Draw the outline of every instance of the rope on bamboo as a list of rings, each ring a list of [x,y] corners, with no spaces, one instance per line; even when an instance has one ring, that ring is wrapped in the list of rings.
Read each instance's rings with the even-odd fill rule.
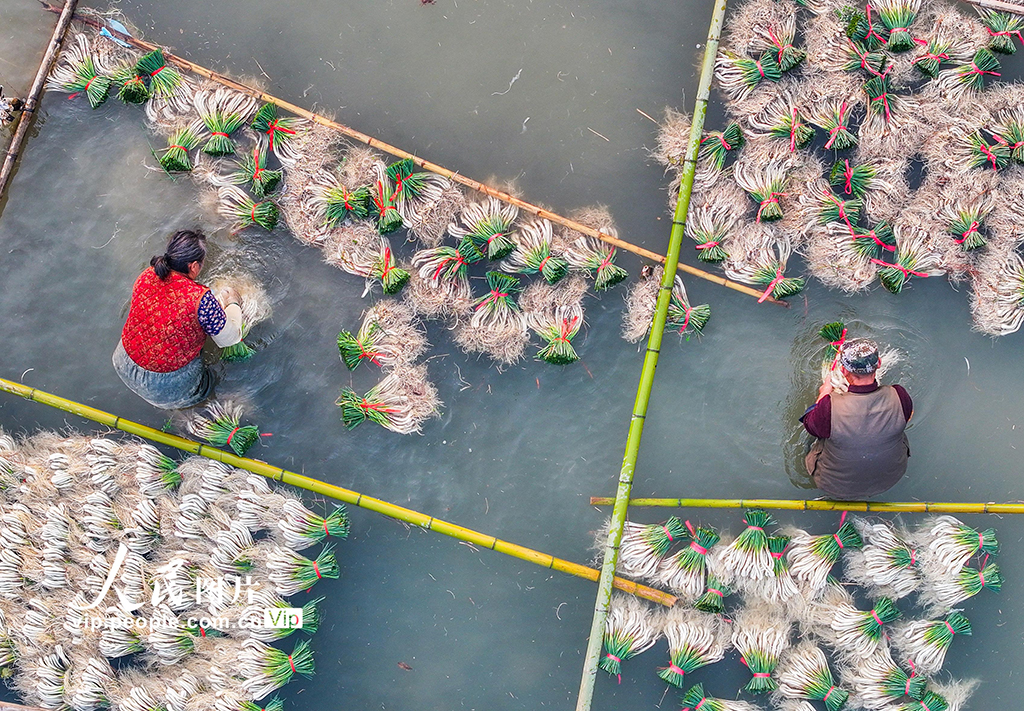
[[[105,29],[114,37],[146,51],[161,49],[166,61],[235,90],[337,131],[353,139],[401,159],[411,159],[417,166],[461,184],[471,189],[518,207],[537,216],[658,263],[664,264],[665,256],[604,233],[488,186],[347,126],[249,86],[175,55],[157,45],[121,33],[106,27],[94,18],[77,15],[73,18],[96,29]],[[692,275],[759,299],[762,293],[747,286],[680,262],[677,268]],[[789,303],[769,297],[767,301],[789,308]],[[57,12],[56,8],[40,0],[46,10]]]
[[[821,511],[936,513],[1024,514],[1024,502],[896,502],[764,499],[694,499],[672,498],[631,498],[629,505],[635,507],[686,508],[752,508]],[[611,497],[590,497],[590,503],[594,506],[614,505],[615,499]]]

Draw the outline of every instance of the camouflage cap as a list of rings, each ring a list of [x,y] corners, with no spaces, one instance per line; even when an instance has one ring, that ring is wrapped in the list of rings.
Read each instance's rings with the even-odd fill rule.
[[[854,339],[844,344],[840,356],[840,363],[849,372],[860,375],[869,375],[875,373],[880,363],[878,347],[874,341],[867,339]]]

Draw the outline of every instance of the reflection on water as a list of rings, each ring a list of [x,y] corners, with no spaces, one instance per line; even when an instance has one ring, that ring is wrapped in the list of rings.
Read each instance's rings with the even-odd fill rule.
[[[933,378],[920,375],[932,372],[934,367],[934,352],[926,336],[901,320],[893,318],[880,318],[866,322],[858,318],[850,311],[838,314],[835,319],[843,322],[848,330],[847,339],[866,338],[876,341],[881,352],[892,349],[895,353],[890,365],[879,379],[880,384],[902,384],[914,400],[914,415],[907,432],[926,418],[933,407],[937,391]],[[822,381],[822,362],[827,346],[817,333],[824,323],[805,324],[792,343],[791,358],[793,369],[790,379],[790,389],[783,406],[783,417],[787,424],[786,437],[783,444],[785,470],[792,484],[802,489],[816,489],[804,466],[804,458],[814,440],[798,420],[815,400]]]

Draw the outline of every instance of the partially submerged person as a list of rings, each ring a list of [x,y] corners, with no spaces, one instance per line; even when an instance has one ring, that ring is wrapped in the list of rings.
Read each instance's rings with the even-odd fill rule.
[[[187,408],[202,402],[212,394],[214,379],[202,361],[201,352],[209,335],[220,348],[240,342],[242,316],[237,293],[232,289],[225,289],[223,306],[210,289],[196,281],[203,266],[206,254],[205,237],[201,232],[179,231],[171,238],[163,255],[155,256],[134,284],[129,311],[120,341],[113,355],[114,368],[125,385],[152,405],[165,409]]]
[[[895,485],[905,473],[910,452],[905,430],[913,412],[912,400],[906,390],[898,384],[879,386],[875,376],[880,362],[877,344],[864,338],[846,342],[839,353],[838,366],[849,384],[848,393],[836,393],[828,376],[820,388],[817,402],[800,418],[806,430],[817,439],[805,459],[807,470],[817,487],[833,499],[858,500],[880,494]]]

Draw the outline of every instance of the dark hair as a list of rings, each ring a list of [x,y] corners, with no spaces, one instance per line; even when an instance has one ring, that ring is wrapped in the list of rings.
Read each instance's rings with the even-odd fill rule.
[[[204,261],[206,254],[206,238],[201,231],[182,230],[174,234],[169,241],[165,253],[159,256],[155,256],[151,259],[150,264],[160,279],[166,279],[172,271],[188,274],[190,263]]]

